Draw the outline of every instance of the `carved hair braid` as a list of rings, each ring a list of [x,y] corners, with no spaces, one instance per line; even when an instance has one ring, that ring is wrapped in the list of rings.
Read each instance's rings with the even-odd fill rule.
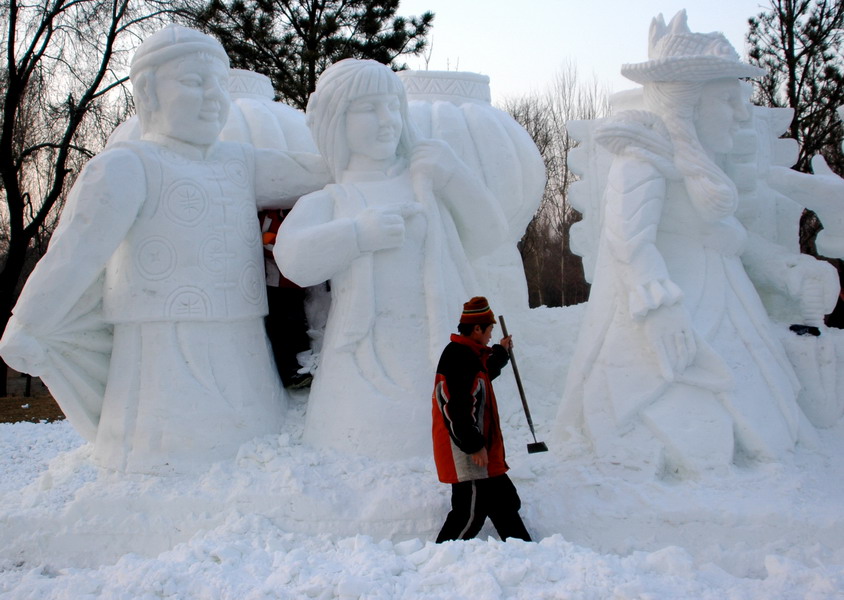
[[[733,182],[727,175],[709,156],[701,144],[694,123],[694,119],[704,83],[694,82],[657,82],[645,85],[645,102],[648,109],[661,116],[670,136],[674,149],[674,164],[682,175],[691,201],[703,218],[709,221],[715,221],[735,212],[738,200],[738,192]]]

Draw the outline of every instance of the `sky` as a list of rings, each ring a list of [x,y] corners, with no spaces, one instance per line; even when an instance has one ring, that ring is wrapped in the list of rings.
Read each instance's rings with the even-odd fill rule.
[[[680,9],[687,9],[690,30],[697,32],[722,31],[741,56],[746,56],[744,41],[748,18],[764,11],[769,3],[758,0],[605,0],[598,2],[587,0],[401,0],[399,14],[405,16],[418,15],[428,10],[436,13],[427,69],[478,72],[489,76],[493,102],[498,103],[504,98],[540,92],[568,60],[576,64],[579,78],[589,81],[593,76],[612,93],[636,86],[619,75],[620,64],[647,60],[647,37],[651,19],[661,12],[667,23]],[[426,69],[424,58],[412,57],[406,61],[411,69]]]

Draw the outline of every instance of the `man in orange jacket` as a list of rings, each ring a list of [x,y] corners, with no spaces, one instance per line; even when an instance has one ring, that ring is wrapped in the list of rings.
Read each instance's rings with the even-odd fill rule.
[[[512,537],[527,541],[531,539],[519,515],[520,500],[514,485],[506,474],[508,470],[496,402],[491,380],[498,376],[509,359],[507,350],[512,344],[511,337],[502,338],[501,343],[488,347],[496,321],[485,297],[475,297],[465,304],[456,335],[452,335],[439,360],[432,399],[433,435],[434,455],[440,481],[452,484],[452,507],[438,536],[437,543],[449,540],[474,538],[489,516],[502,540]]]

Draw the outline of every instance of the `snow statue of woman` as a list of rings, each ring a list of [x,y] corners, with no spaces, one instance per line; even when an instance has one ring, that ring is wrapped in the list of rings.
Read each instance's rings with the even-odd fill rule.
[[[145,39],[133,57],[131,73],[142,138],[114,143],[88,163],[75,184],[49,248],[25,286],[0,346],[5,361],[16,369],[41,376],[71,422],[94,446],[94,459],[99,464],[119,471],[152,473],[191,472],[215,460],[234,456],[239,446],[252,437],[279,431],[285,403],[265,337],[263,319],[267,311],[260,232],[256,212],[260,205],[281,206],[284,200],[321,188],[328,179],[318,154],[295,155],[217,140],[229,113],[229,60],[219,41],[199,32],[172,24]]]
[[[421,140],[408,117],[405,90],[392,69],[374,61],[345,59],[324,70],[307,106],[306,116],[315,141],[338,182],[299,200],[282,225],[274,252],[283,274],[301,287],[331,280],[331,301],[320,361],[310,393],[304,435],[309,444],[393,459],[430,453],[430,413],[420,399],[427,397],[439,352],[456,323],[465,296],[476,291],[468,258],[493,250],[508,228],[502,212],[487,189],[443,141]]]
[[[648,62],[622,66],[624,76],[643,85],[645,111],[625,111],[607,120],[594,135],[613,154],[604,197],[603,220],[590,299],[556,425],[563,435],[583,433],[598,455],[614,461],[648,464],[657,472],[682,476],[743,460],[776,460],[788,454],[798,441],[815,433],[796,403],[799,384],[742,260],[748,256],[749,234],[735,216],[738,199],[736,187],[718,163],[733,147],[733,133],[738,123],[748,118],[739,79],[759,75],[760,69],[743,63],[722,33],[690,33],[683,10],[666,26],[661,15],[651,23]],[[807,258],[782,265],[781,276],[795,279],[794,292],[814,295],[801,304],[816,307],[816,319],[834,304],[838,282],[828,266]]]

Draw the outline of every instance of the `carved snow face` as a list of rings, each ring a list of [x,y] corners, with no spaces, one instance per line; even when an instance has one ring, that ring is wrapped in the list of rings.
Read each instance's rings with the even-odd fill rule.
[[[150,117],[150,129],[155,132],[192,145],[208,146],[216,140],[227,119],[230,105],[230,100],[227,89],[229,72],[222,61],[199,54],[195,54],[167,62],[159,67],[155,74],[155,94],[157,104]]]
[[[346,134],[351,157],[350,166],[362,160],[372,162],[392,161],[395,157],[402,130],[402,122],[399,98],[392,94],[378,94],[359,97],[351,102],[346,112]]]
[[[749,115],[743,99],[739,81],[735,79],[724,79],[710,82],[704,85],[700,98],[694,123],[700,142],[705,149],[713,153],[727,153],[733,148],[735,131],[739,122],[749,119]]]

